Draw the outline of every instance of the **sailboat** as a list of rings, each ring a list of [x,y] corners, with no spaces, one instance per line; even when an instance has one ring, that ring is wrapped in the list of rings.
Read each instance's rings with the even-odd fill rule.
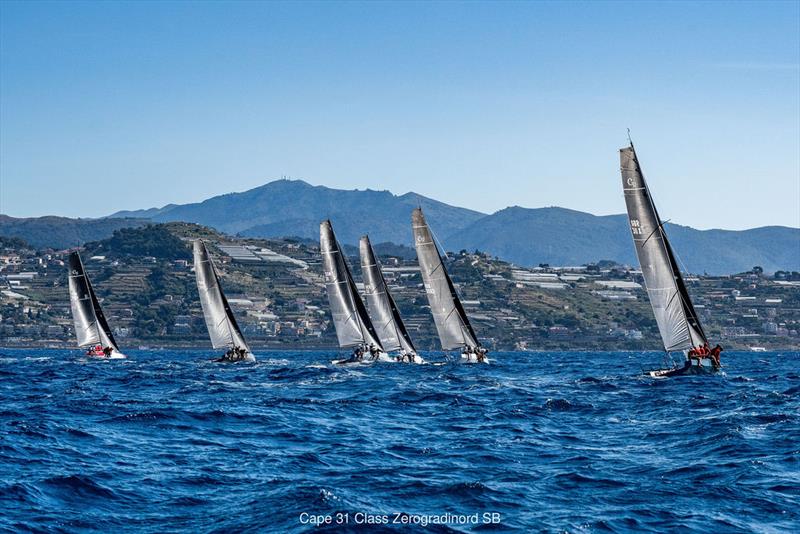
[[[332,363],[339,364],[381,360],[390,361],[392,360],[387,356],[368,314],[365,306],[359,295],[340,245],[336,239],[330,220],[325,220],[320,225],[320,248],[322,256],[325,281],[333,321],[340,347],[345,348],[354,347],[353,355],[347,359],[333,360]]]
[[[69,254],[68,261],[68,282],[71,307],[78,347],[88,347],[86,355],[96,357],[112,359],[121,359],[126,357],[120,351],[105,317],[90,281],[86,273],[79,253],[75,251]]]
[[[695,347],[707,346],[708,340],[688,293],[673,251],[643,175],[632,141],[629,147],[620,149],[621,176],[631,232],[644,279],[647,292],[657,323],[666,356],[674,352],[682,352],[685,358],[684,367],[674,365],[670,368],[659,369],[647,372],[653,377],[672,376],[680,374],[691,374],[714,368],[709,357],[692,357]]]
[[[214,349],[226,349],[225,354],[215,361],[248,361],[252,362],[256,360],[251,352],[244,338],[220,285],[219,276],[203,241],[198,239],[194,241],[193,246],[194,265],[197,285],[205,320],[212,345]]]
[[[446,351],[460,348],[462,361],[466,363],[488,363],[487,350],[481,346],[471,325],[451,279],[445,268],[439,250],[435,243],[430,229],[420,208],[416,208],[412,213],[412,227],[418,260],[426,293],[442,348]]]
[[[362,272],[364,282],[366,299],[377,336],[386,352],[398,351],[397,362],[419,363],[425,363],[417,353],[394,300],[390,293],[380,266],[376,257],[368,236],[362,236],[359,243]]]

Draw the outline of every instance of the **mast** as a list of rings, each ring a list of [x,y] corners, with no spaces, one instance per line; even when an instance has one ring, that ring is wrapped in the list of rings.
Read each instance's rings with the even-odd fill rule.
[[[320,249],[322,256],[325,281],[331,312],[340,347],[350,347],[366,344],[373,344],[382,351],[384,350],[366,310],[365,306],[359,295],[343,253],[333,231],[330,220],[325,220],[320,225]]]
[[[451,279],[444,266],[441,256],[420,207],[412,211],[412,227],[418,260],[426,293],[443,350],[450,350],[459,348],[470,347],[474,348],[480,346],[475,333],[471,325]]]
[[[620,150],[621,171],[623,188],[632,236],[643,275],[648,295],[659,329],[665,351],[686,350],[708,341],[690,298],[665,231],[644,177],[632,141],[630,146]]]
[[[215,349],[236,347],[243,348],[250,354],[250,350],[221,287],[219,276],[203,241],[198,239],[193,242],[193,254],[196,280],[201,303],[207,328],[212,345]]]
[[[378,262],[368,236],[362,236],[359,244],[362,269],[362,276],[364,280],[365,292],[370,314],[378,336],[386,351],[404,350],[406,352],[416,352],[395,302],[389,291],[380,266]]]

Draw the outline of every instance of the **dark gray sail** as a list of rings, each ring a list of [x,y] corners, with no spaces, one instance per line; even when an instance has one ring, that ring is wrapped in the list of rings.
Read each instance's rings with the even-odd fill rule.
[[[238,347],[245,350],[249,355],[250,351],[219,283],[219,277],[205,245],[201,240],[196,240],[193,245],[194,265],[197,285],[205,320],[212,345],[216,349]]]
[[[118,351],[118,347],[98,301],[89,279],[85,272],[79,253],[75,251],[70,253],[68,259],[69,274],[68,279],[71,308],[74,322],[78,346],[82,347],[100,344],[104,347],[111,347]]]
[[[368,315],[364,304],[359,295],[339,244],[334,234],[330,221],[326,220],[320,224],[320,248],[322,256],[325,281],[331,312],[340,347],[348,347],[373,344],[383,351],[383,347]]]
[[[706,343],[707,339],[689,296],[662,223],[652,199],[632,144],[620,150],[620,155],[622,182],[632,235],[650,301],[662,339],[666,351],[683,350]]]
[[[363,236],[360,241],[360,256],[366,297],[370,313],[377,336],[386,351],[393,351],[402,350],[406,352],[416,352],[393,298],[390,293],[381,269],[370,243],[368,236]]]
[[[441,256],[420,208],[415,208],[412,214],[412,228],[420,268],[426,293],[443,350],[450,350],[466,347],[478,348],[479,344],[452,282],[444,266]]]

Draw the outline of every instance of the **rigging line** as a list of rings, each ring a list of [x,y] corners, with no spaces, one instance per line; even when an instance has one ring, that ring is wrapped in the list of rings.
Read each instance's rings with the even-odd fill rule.
[[[643,248],[644,246],[655,233],[660,229],[664,231],[663,225],[670,221],[671,219],[666,221],[660,222],[657,226],[645,240],[642,244],[641,247]]]

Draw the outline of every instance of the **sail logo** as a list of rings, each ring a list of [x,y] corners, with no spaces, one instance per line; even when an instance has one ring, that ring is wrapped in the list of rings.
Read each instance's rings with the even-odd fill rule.
[[[640,221],[637,219],[630,219],[630,223],[632,234],[637,235],[642,235],[643,233],[643,229],[642,229]]]
[[[324,271],[324,277],[326,282],[331,282],[335,281],[335,279],[332,271]]]
[[[636,182],[634,177],[628,177],[626,181],[628,186],[634,187],[632,186],[634,186]]]
[[[416,237],[416,241],[420,243],[423,243],[425,241],[425,237],[423,235],[419,235]]]

